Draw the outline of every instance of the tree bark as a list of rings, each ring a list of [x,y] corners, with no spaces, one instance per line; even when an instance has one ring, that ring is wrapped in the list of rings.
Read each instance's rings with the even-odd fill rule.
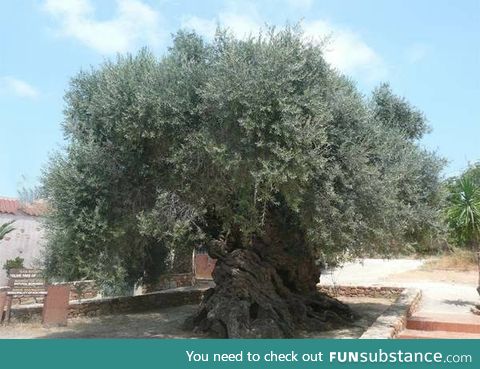
[[[300,330],[324,330],[338,324],[352,321],[353,315],[348,306],[333,298],[318,292],[316,288],[319,278],[319,271],[314,259],[306,246],[303,233],[294,220],[282,211],[271,212],[262,237],[255,238],[245,247],[239,241],[241,234],[230,235],[226,240],[213,242],[209,248],[209,254],[218,260],[212,276],[217,286],[207,291],[197,313],[186,322],[187,328],[209,333],[221,338],[283,338],[294,337]]]

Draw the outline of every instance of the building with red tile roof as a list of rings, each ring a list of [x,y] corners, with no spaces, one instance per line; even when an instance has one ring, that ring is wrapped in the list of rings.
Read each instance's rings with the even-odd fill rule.
[[[7,277],[3,266],[6,260],[18,257],[24,258],[24,267],[35,267],[39,263],[44,240],[43,237],[42,218],[47,212],[47,204],[44,200],[39,200],[32,203],[26,204],[17,199],[7,198],[0,197],[0,225],[13,220],[14,231],[8,233],[0,243],[0,286],[7,284]]]

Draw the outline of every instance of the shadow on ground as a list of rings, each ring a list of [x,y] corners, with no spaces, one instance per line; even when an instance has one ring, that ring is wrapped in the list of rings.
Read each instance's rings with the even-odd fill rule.
[[[186,318],[191,315],[196,311],[197,305],[186,305],[172,308],[160,309],[162,310],[135,314],[115,315],[91,318],[81,318],[73,319],[66,328],[56,328],[54,332],[50,332],[38,338],[199,338],[203,336],[196,335],[191,332],[187,332],[182,329],[182,325]]]
[[[362,298],[350,297],[342,297],[341,300],[349,305],[357,318],[351,325],[341,326],[335,329],[322,332],[304,332],[300,335],[305,338],[325,338],[350,339],[359,338],[373,323],[382,313],[390,307],[394,300],[385,298],[370,298],[366,297]]]
[[[463,300],[459,299],[451,300],[445,299],[447,300],[443,300],[443,303],[450,305],[459,306],[473,306],[474,302],[467,300]]]
[[[38,338],[45,339],[68,338],[206,338],[206,336],[182,330],[182,326],[185,319],[196,311],[198,305],[186,305],[182,306],[160,309],[155,311],[133,314],[115,315],[87,318],[80,318],[70,319],[68,327],[44,328],[38,323],[22,324],[16,324],[0,327],[0,338]],[[323,332],[299,332],[299,337],[304,338],[358,338],[375,320],[378,316],[390,306],[392,300],[379,298],[342,298],[343,301],[349,304],[358,318],[352,325],[339,326],[335,329]]]

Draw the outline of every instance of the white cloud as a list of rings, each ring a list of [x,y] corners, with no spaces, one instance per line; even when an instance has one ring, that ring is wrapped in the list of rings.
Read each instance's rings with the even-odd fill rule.
[[[163,35],[159,32],[160,15],[153,8],[139,0],[117,0],[115,14],[110,20],[95,20],[95,10],[90,0],[45,0],[44,8],[58,23],[58,34],[65,37],[72,37],[89,47],[103,54],[109,54],[129,51],[133,48],[140,45],[157,46]]]
[[[415,64],[419,62],[426,58],[429,52],[429,47],[426,45],[422,43],[414,43],[407,48],[406,53],[406,57],[409,63],[414,64]]]
[[[24,81],[10,76],[0,77],[0,92],[8,94],[12,94],[19,97],[35,99],[39,96],[38,90],[31,85]]]
[[[302,10],[306,10],[310,8],[313,4],[313,0],[286,0],[287,4],[293,8],[298,8]]]
[[[241,38],[248,37],[249,35],[257,33],[261,27],[261,22],[257,16],[251,16],[244,14],[239,14],[232,12],[226,12],[224,13],[220,13],[219,18],[221,24],[229,28],[236,36]]]
[[[210,39],[215,35],[216,28],[218,23],[215,19],[208,19],[202,18],[195,16],[188,16],[183,18],[181,24],[182,28],[190,29],[195,31],[199,34]]]
[[[317,21],[305,22],[303,26],[306,38],[314,42],[322,43],[326,41],[324,48],[324,55],[326,60],[333,66],[348,75],[354,75],[370,82],[378,81],[386,77],[388,70],[383,60],[377,53],[377,52],[363,41],[360,35],[348,29],[336,26],[324,20],[315,20]]]
[[[261,29],[262,25],[261,19],[253,5],[247,3],[242,5],[242,9],[238,9],[238,5],[234,3],[230,3],[230,6],[225,10],[220,12],[216,17],[210,19],[195,17],[197,16],[186,16],[182,19],[181,26],[188,29],[193,29],[199,34],[210,39],[214,36],[217,26],[225,27],[237,37],[241,39],[245,38],[252,34],[256,34]]]
[[[360,35],[346,28],[337,26],[323,20],[302,22],[306,40],[323,45],[325,60],[344,74],[354,76],[370,83],[384,79],[388,73],[388,69],[383,60],[373,48],[363,41]],[[210,19],[201,18],[194,16],[185,17],[182,22],[182,27],[191,29],[208,38],[213,38],[217,25],[226,27],[236,36],[240,38],[257,33],[262,27],[263,23],[253,7],[240,12],[234,9],[220,12],[217,17]]]

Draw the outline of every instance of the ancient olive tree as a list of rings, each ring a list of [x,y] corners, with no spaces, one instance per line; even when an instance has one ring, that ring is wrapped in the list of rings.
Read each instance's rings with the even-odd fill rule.
[[[348,306],[315,291],[319,276],[318,259],[362,255],[376,250],[388,254],[421,229],[433,229],[440,160],[419,148],[416,141],[427,131],[424,116],[383,84],[366,100],[352,82],[332,69],[324,60],[319,47],[305,40],[300,30],[287,28],[239,41],[222,31],[209,43],[192,33],[179,32],[167,54],[159,60],[147,51],[121,58],[74,77],[67,95],[64,129],[68,144],[65,152],[54,157],[45,172],[44,187],[54,210],[50,216],[46,265],[50,274],[71,278],[90,276],[110,286],[130,285],[141,279],[150,278],[198,244],[207,245],[209,254],[217,260],[214,276],[216,287],[208,291],[196,315],[188,321],[192,327],[224,337],[290,337],[299,329],[321,329],[336,321],[352,318]]]

